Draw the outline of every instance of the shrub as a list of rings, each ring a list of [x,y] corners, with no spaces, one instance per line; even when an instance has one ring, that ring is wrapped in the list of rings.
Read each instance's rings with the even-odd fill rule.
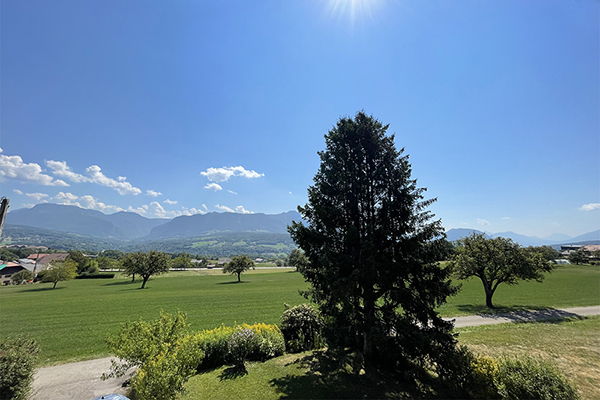
[[[202,359],[203,354],[198,348],[198,344],[194,336],[187,335],[174,343],[174,351],[162,351],[140,367],[137,372],[131,383],[136,398],[141,399],[166,400],[172,400],[177,397],[177,393],[182,391],[184,385],[190,377],[194,375],[198,366]]]
[[[114,273],[110,273],[108,274],[104,274],[84,275],[80,275],[75,278],[76,279],[110,279],[114,278],[115,274]]]
[[[16,285],[20,285],[23,281],[28,281],[33,280],[34,276],[32,272],[28,270],[24,270],[20,271],[15,274],[11,277],[11,282]]]
[[[257,344],[257,338],[253,331],[247,327],[243,328],[238,326],[231,336],[228,342],[228,356],[235,366],[242,369],[245,369],[245,362],[251,351],[258,347]]]
[[[130,367],[139,367],[132,380],[132,388],[138,399],[169,400],[175,398],[176,394],[181,391],[186,381],[194,374],[204,355],[202,351],[196,336],[192,336],[185,333],[186,326],[186,315],[180,312],[175,315],[168,314],[161,311],[159,320],[147,322],[141,320],[123,324],[120,333],[107,339],[107,343],[111,351],[119,358],[120,362],[112,361],[111,372],[103,375],[102,379],[123,376]]]
[[[278,356],[283,354],[285,349],[284,339],[278,327],[274,325],[260,324],[251,325],[243,324],[237,327],[231,327],[223,326],[210,330],[206,330],[196,335],[198,343],[205,355],[200,368],[209,368],[234,363],[234,360],[229,352],[229,344],[234,333],[239,329],[248,329],[253,332],[253,337],[249,345],[248,360],[261,361]]]
[[[503,399],[511,399],[513,400],[528,399],[553,400],[558,399],[570,400],[579,398],[577,393],[564,376],[548,363],[528,357],[520,359],[504,359],[499,363],[496,381],[498,392]]]
[[[35,340],[26,336],[22,336],[13,339],[8,338],[0,342],[0,400],[6,400],[10,399],[19,400],[26,400],[30,391],[33,378],[34,368],[39,350],[39,346]]]
[[[281,319],[281,331],[285,340],[285,345],[288,352],[297,352],[310,350],[318,348],[322,346],[322,332],[323,322],[314,306],[307,304],[303,304],[285,309]]]

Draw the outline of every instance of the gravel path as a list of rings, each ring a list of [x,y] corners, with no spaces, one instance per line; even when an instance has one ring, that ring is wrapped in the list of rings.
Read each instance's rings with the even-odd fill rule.
[[[110,370],[110,357],[37,369],[35,373],[31,400],[46,400],[50,399],[73,400],[90,400],[103,395],[115,393],[126,395],[126,388],[121,387],[128,376],[118,379],[109,379],[103,382],[100,378],[101,374]],[[479,315],[450,318],[445,318],[449,320],[455,319],[455,327],[460,327],[519,322],[580,316],[600,315],[600,306],[592,306],[590,307],[580,307],[517,312],[508,314]]]

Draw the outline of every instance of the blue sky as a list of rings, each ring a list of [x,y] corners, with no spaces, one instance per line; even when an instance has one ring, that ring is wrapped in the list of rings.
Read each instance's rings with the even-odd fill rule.
[[[306,203],[306,191],[320,163],[316,152],[325,148],[323,137],[339,118],[363,110],[390,126],[389,133],[396,133],[396,144],[410,156],[414,177],[437,201],[431,208],[447,228],[470,227],[494,232],[511,231],[543,237],[558,232],[573,236],[600,228],[600,89],[599,2],[594,0],[498,1],[307,0],[297,1],[1,1],[0,190],[15,209],[43,202],[74,204],[110,213],[121,210],[136,211],[149,218],[218,211],[281,213]]]

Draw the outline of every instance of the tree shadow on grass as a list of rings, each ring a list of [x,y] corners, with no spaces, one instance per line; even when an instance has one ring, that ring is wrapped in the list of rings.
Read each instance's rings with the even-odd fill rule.
[[[216,284],[221,285],[238,284],[244,284],[249,283],[251,282],[245,281],[239,281],[241,282],[235,281],[232,281],[228,282],[221,282]]]
[[[482,305],[458,305],[459,310],[484,317],[495,319],[503,318],[508,319],[513,322],[529,322],[551,320],[559,320],[569,318],[574,318],[583,319],[576,314],[553,308],[526,305],[522,306],[502,307],[498,307],[494,309],[490,309]]]
[[[120,286],[137,285],[141,284],[141,281],[134,281],[128,280],[126,281],[120,281],[103,284],[102,286]]]
[[[437,391],[430,385],[434,382],[417,382],[413,379],[405,379],[399,374],[379,373],[369,376],[352,371],[352,357],[348,354],[323,351],[316,351],[287,365],[288,366],[296,364],[300,369],[308,371],[301,375],[288,375],[284,377],[272,379],[270,384],[282,399],[369,399],[398,398],[435,398]]]
[[[233,366],[227,368],[222,371],[219,377],[219,378],[221,382],[225,380],[230,380],[242,377],[248,374],[248,370],[244,367],[237,366]]]
[[[30,289],[22,290],[22,292],[42,292],[56,290],[60,290],[65,289],[65,287],[57,286],[56,288],[50,287],[44,287],[34,288]]]

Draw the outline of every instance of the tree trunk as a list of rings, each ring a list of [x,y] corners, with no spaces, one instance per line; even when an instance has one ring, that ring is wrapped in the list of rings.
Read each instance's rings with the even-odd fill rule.
[[[132,284],[135,280],[135,274],[132,274],[132,282],[131,280]]]
[[[485,289],[486,297],[486,305],[487,307],[492,309],[495,308],[492,303],[492,297],[494,293],[494,291],[486,287]]]
[[[144,289],[145,287],[145,285],[147,281],[150,278],[148,277],[143,277],[143,283],[141,287],[141,289]]]
[[[368,375],[373,372],[374,367],[373,346],[373,328],[375,324],[375,306],[374,301],[370,299],[372,294],[369,290],[368,297],[364,299],[364,328],[365,330],[363,338],[363,366],[366,374]]]
[[[237,274],[238,278],[238,282],[241,282],[241,273],[238,272]]]
[[[55,288],[58,282],[59,281],[55,281],[53,286],[53,290]]]

